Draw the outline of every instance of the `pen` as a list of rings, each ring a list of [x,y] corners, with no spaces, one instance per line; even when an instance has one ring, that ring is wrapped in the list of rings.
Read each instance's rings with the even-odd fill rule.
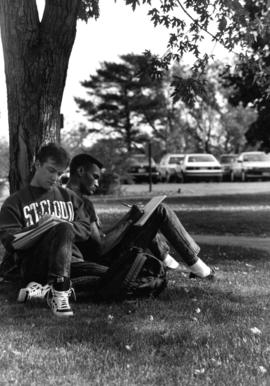
[[[132,207],[132,205],[126,202],[122,202],[122,206],[123,205],[130,208]]]

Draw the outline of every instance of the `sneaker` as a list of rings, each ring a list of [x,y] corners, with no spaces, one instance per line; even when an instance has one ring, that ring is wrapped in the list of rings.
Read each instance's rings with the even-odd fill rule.
[[[73,312],[69,304],[69,298],[74,290],[70,289],[66,291],[58,291],[56,290],[52,287],[47,298],[47,302],[49,306],[52,310],[55,315],[60,317],[73,316]]]
[[[18,295],[17,300],[19,302],[26,302],[32,300],[41,300],[41,301],[45,299],[51,287],[47,284],[44,286],[36,282],[30,282],[25,288],[21,288]]]
[[[179,263],[170,255],[168,253],[164,260],[164,262],[165,266],[169,269],[176,270],[178,267],[179,269]]]
[[[191,279],[199,279],[204,280],[215,281],[216,279],[216,272],[214,268],[211,268],[211,270],[210,274],[204,277],[201,277],[192,272],[190,272],[189,277]]]

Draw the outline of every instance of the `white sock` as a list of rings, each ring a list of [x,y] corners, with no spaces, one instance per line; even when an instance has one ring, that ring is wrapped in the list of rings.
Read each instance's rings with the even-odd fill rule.
[[[189,267],[192,272],[202,278],[208,276],[211,272],[211,270],[199,257],[198,260],[196,263]]]
[[[167,254],[164,260],[164,263],[168,268],[173,269],[177,269],[179,267],[179,263],[169,254]]]

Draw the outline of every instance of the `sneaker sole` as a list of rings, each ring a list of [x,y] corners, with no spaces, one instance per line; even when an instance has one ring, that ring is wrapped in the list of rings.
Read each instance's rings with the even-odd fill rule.
[[[74,315],[73,311],[65,312],[60,313],[60,312],[53,311],[53,314],[56,316],[61,318],[74,316]]]
[[[21,288],[23,289],[20,289],[17,299],[18,302],[26,302],[28,298],[29,294],[28,296],[28,292],[26,288]]]

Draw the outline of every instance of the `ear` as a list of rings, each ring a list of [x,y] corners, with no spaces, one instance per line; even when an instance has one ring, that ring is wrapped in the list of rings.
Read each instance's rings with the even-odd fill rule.
[[[34,164],[36,170],[37,169],[38,169],[41,165],[39,160],[36,160]]]
[[[84,170],[83,166],[81,166],[77,168],[77,173],[80,177],[84,174]]]

